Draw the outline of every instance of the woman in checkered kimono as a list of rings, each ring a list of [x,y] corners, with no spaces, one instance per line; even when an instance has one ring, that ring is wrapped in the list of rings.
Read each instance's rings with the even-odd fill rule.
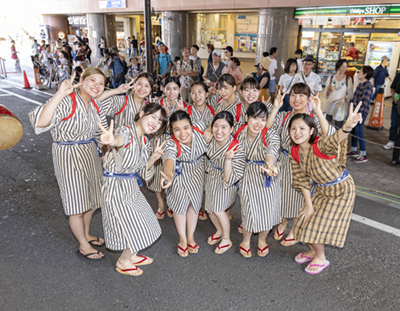
[[[293,180],[292,187],[304,196],[305,202],[300,212],[295,226],[294,235],[296,241],[306,242],[310,250],[297,255],[295,259],[296,263],[303,263],[310,262],[304,271],[310,274],[318,274],[330,264],[325,258],[324,245],[327,244],[343,248],[349,226],[356,195],[355,183],[346,168],[347,137],[350,132],[357,124],[362,122],[361,114],[357,114],[361,104],[354,110],[351,106],[348,119],[342,128],[331,136],[317,137],[318,129],[312,117],[306,114],[296,114],[291,120],[289,126],[292,145],[289,156],[292,168]]]
[[[122,84],[116,89],[112,89],[104,92],[99,98],[100,101],[106,116],[114,118],[115,127],[132,124],[134,121],[136,114],[142,110],[147,103],[148,102],[144,99],[151,94],[154,85],[154,81],[151,75],[147,73],[141,73],[135,79],[128,83]],[[131,89],[133,88],[130,95],[122,95]]]
[[[161,172],[161,184],[165,190],[168,206],[172,209],[175,224],[181,241],[178,245],[178,254],[182,257],[188,257],[188,252],[197,254],[199,247],[194,239],[194,233],[197,225],[198,215],[202,203],[204,184],[204,170],[203,155],[206,151],[207,145],[204,138],[204,132],[205,126],[202,121],[192,122],[189,115],[183,111],[176,111],[170,117],[170,126],[171,138],[166,141],[162,158],[165,172]]]
[[[118,272],[128,275],[139,275],[143,272],[136,266],[150,264],[154,260],[145,256],[137,255],[138,251],[145,249],[156,241],[161,236],[161,229],[152,209],[139,188],[142,184],[141,177],[145,180],[149,180],[154,173],[153,165],[155,161],[161,157],[163,147],[159,144],[150,156],[152,150],[149,140],[144,136],[163,131],[167,121],[165,110],[159,104],[149,103],[136,117],[134,123],[117,128],[114,133],[112,122],[108,131],[102,128],[101,143],[111,146],[105,156],[102,191],[103,224],[106,245],[110,250],[123,251],[116,264]]]
[[[293,219],[292,227],[289,233],[281,243],[284,246],[291,246],[298,242],[293,238],[293,232],[296,219],[301,207],[304,203],[304,199],[302,195],[298,193],[291,187],[292,183],[292,173],[290,163],[288,156],[288,151],[290,148],[290,135],[288,129],[288,125],[292,117],[299,113],[307,113],[312,116],[318,128],[318,132],[324,135],[331,135],[335,132],[335,128],[328,123],[325,118],[321,109],[321,103],[318,98],[314,98],[314,109],[313,114],[307,111],[307,104],[311,99],[311,91],[307,84],[303,83],[297,83],[292,88],[290,94],[290,104],[293,109],[291,112],[278,112],[283,103],[284,96],[278,96],[274,104],[274,107],[268,119],[267,127],[273,126],[280,136],[281,150],[278,161],[278,169],[281,182],[281,218],[282,222],[275,228],[274,237],[277,240],[281,240],[285,233],[288,223],[288,219]]]
[[[96,97],[104,91],[105,76],[98,68],[89,68],[83,72],[80,83],[73,85],[75,75],[61,84],[55,96],[43,105],[30,112],[29,116],[36,135],[50,130],[53,141],[52,151],[55,175],[60,189],[60,193],[65,214],[69,216],[70,228],[80,245],[78,253],[89,259],[96,259],[103,258],[103,254],[92,247],[104,244],[102,239],[89,235],[89,229],[93,212],[100,207],[101,191],[102,165],[100,157],[101,150],[98,144],[99,128],[99,121],[103,127],[107,127],[106,117]]]

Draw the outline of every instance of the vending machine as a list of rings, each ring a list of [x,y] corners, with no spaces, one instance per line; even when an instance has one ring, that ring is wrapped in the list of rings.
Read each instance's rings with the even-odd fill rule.
[[[387,66],[389,74],[392,79],[396,76],[400,53],[400,43],[398,42],[371,41],[369,41],[367,51],[366,57],[365,64],[370,66],[374,69],[380,65],[382,56],[387,56],[389,59]],[[384,96],[386,97],[391,96],[390,89],[390,81],[387,79],[385,83],[385,91]]]

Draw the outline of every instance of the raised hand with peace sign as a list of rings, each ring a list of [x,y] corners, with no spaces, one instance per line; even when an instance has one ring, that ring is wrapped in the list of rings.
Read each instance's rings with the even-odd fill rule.
[[[57,93],[61,95],[63,97],[67,96],[73,92],[75,88],[80,87],[82,84],[82,82],[80,82],[74,85],[73,83],[76,75],[76,73],[74,73],[71,77],[70,79],[67,79],[62,82],[58,89]]]
[[[132,89],[134,89],[135,85],[134,84],[135,80],[133,78],[130,82],[122,84],[117,88],[117,92],[120,94],[126,93],[127,92]]]
[[[343,126],[343,130],[345,130],[347,132],[351,131],[358,123],[361,124],[363,120],[362,118],[362,114],[358,112],[362,104],[361,100],[355,109],[354,108],[353,103],[350,104],[349,113],[348,117],[344,125]]]
[[[276,176],[278,175],[278,171],[276,166],[274,165],[270,165],[267,161],[266,164],[266,168],[262,167],[262,166],[260,167],[267,175],[273,177],[271,176]]]
[[[181,97],[179,101],[177,99],[176,104],[176,110],[185,111],[184,102],[183,103],[183,98]]]
[[[106,145],[108,145],[112,147],[119,147],[123,146],[124,142],[123,137],[119,135],[115,136],[114,135],[114,122],[115,121],[111,120],[109,129],[107,130],[102,126],[100,122],[98,122],[98,124],[103,133],[100,137],[101,143],[101,144]]]
[[[312,100],[312,107],[315,113],[318,115],[318,112],[321,112],[322,113],[321,101],[319,97],[319,94],[316,95],[318,96],[311,96]]]
[[[280,110],[279,109],[282,107],[285,95],[286,95],[286,93],[285,91],[282,95],[279,91],[278,94],[278,95],[274,102],[274,109]]]
[[[232,149],[228,150],[225,154],[226,160],[230,160],[229,161],[233,159],[236,153],[237,153],[243,150],[241,149],[237,149],[237,148],[239,144],[235,145]]]

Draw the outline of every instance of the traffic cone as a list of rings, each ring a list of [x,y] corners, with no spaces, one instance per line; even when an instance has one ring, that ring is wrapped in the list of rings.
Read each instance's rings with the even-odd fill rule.
[[[383,123],[384,100],[384,89],[382,86],[378,91],[378,92],[369,123],[367,127],[368,129],[381,130],[384,128]]]
[[[23,89],[32,89],[32,86],[31,88],[25,71],[23,71],[24,79],[24,85]]]

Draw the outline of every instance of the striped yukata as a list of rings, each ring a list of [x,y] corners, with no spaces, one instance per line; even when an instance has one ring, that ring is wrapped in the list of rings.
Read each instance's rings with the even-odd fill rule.
[[[154,166],[154,170],[155,170],[153,178],[147,183],[148,188],[153,191],[156,192],[162,192],[163,190],[161,186],[161,173],[163,170],[163,163],[161,159],[160,159],[155,162]],[[159,138],[160,141],[160,145],[165,141],[171,137],[170,130],[170,125],[169,120],[163,134],[160,135],[160,137],[153,137],[151,140],[152,152],[157,146],[157,142]],[[169,105],[166,101],[165,97],[155,101],[159,104],[162,106]],[[176,111],[177,105],[176,103],[170,110],[170,114],[168,115],[168,119],[169,117],[172,113]],[[186,103],[184,103],[185,107]]]
[[[276,161],[278,157],[280,144],[279,136],[274,129],[268,129],[265,134],[262,130],[252,143],[247,134],[247,126],[236,136],[244,148],[246,156],[246,162],[244,165],[244,174],[242,179],[239,184],[239,194],[241,205],[242,226],[246,231],[255,233],[269,230],[280,222],[280,182],[278,177],[270,177],[271,183],[270,187],[264,187],[263,183],[265,176],[259,165],[247,161],[259,162],[258,161],[265,163],[261,166],[265,166],[266,155],[272,155]]]
[[[215,115],[222,111],[227,111],[231,113],[234,118],[234,120],[235,124],[240,123],[245,123],[245,114],[246,110],[245,106],[241,101],[238,95],[236,93],[236,97],[234,101],[227,106],[226,105],[226,100],[224,100],[220,97],[218,93],[214,95],[209,96],[208,103],[215,111]]]
[[[328,244],[343,248],[348,230],[355,201],[356,191],[354,181],[349,174],[349,177],[336,185],[328,186],[316,186],[312,200],[314,212],[306,224],[299,221],[295,223],[294,238],[298,241],[306,243]],[[339,144],[339,134],[336,133],[331,136],[321,137],[317,143],[319,149],[324,155],[329,156],[333,155],[337,158],[328,160],[317,157],[311,145],[304,152],[299,154],[299,164],[293,157],[291,152],[289,156],[293,172],[293,188],[300,192],[303,189],[311,190],[310,179],[319,184],[324,184],[332,181],[336,179],[345,171],[347,147],[347,138]],[[305,208],[304,204],[301,210]]]
[[[204,137],[205,124],[201,121],[193,122],[193,130],[191,147],[181,144],[174,140],[174,136],[167,140],[162,157],[163,164],[167,159],[171,159],[174,163],[175,170],[172,185],[165,191],[167,200],[168,207],[172,209],[174,213],[185,216],[191,204],[197,214],[200,210],[202,203],[204,184],[204,167],[202,155],[206,152],[207,146]],[[178,162],[179,160],[182,171],[180,175],[176,175],[176,171],[179,167]],[[178,148],[182,151],[178,157]]]
[[[213,138],[208,145],[206,154],[208,159],[206,163],[205,188],[205,210],[209,213],[225,211],[227,209],[234,203],[238,187],[235,184],[242,178],[245,165],[245,154],[241,145],[238,141],[231,136],[226,144],[218,149],[216,140]],[[232,161],[232,170],[228,183],[225,182],[224,170],[226,158],[225,155],[229,148],[230,150],[237,145],[239,146],[234,149],[242,149],[242,151],[236,153]]]
[[[281,218],[295,218],[299,214],[301,207],[304,203],[304,198],[301,193],[296,192],[292,187],[292,174],[290,162],[288,156],[288,150],[290,150],[290,133],[288,127],[290,121],[294,114],[293,112],[280,112],[277,116],[274,122],[274,128],[280,136],[281,146],[281,150],[277,164],[278,168],[279,176],[281,183],[281,193],[282,197],[281,204]],[[321,133],[320,123],[316,115],[312,115],[318,129],[318,132]],[[336,130],[333,126],[329,125],[328,135],[332,135]]]
[[[104,176],[102,188],[102,203],[103,211],[102,216],[106,247],[113,250],[124,250],[128,248],[134,253],[139,251],[153,244],[161,236],[161,229],[152,209],[144,196],[140,190],[137,178],[128,179]],[[124,147],[118,148],[110,148],[105,157],[104,164],[105,172],[121,174],[131,174],[138,173],[145,180],[150,179],[154,172],[153,167],[146,171],[146,164],[151,152],[151,146],[148,140],[143,136],[139,138],[134,122],[130,125],[120,127],[116,130],[114,135],[121,135],[124,139]]]
[[[95,143],[91,142],[86,144],[70,145],[57,144],[56,142],[64,142],[90,140],[94,138],[98,139],[101,133],[97,123],[100,122],[104,128],[108,128],[105,115],[101,106],[97,101],[92,99],[88,110],[85,103],[77,90],[65,97],[57,107],[50,125],[42,128],[37,126],[38,121],[45,104],[38,107],[29,113],[30,121],[37,135],[50,130],[54,142],[52,146],[53,161],[55,173],[59,187],[65,214],[70,216],[83,213],[91,209],[94,210],[100,207],[102,170],[102,163]],[[73,97],[76,98],[76,106],[74,111]]]
[[[185,109],[186,112],[190,115],[192,122],[194,122],[200,120],[204,122],[207,127],[212,121],[215,115],[215,111],[214,110],[210,105],[206,104],[203,111],[200,111],[197,106],[194,104],[192,105],[188,105]]]
[[[147,103],[146,100],[142,102],[139,111],[136,104],[134,100],[134,95],[116,95],[108,98],[101,102],[101,105],[104,111],[105,115],[114,118],[114,127],[116,128],[124,125],[128,125],[133,123],[136,114],[142,110]]]

